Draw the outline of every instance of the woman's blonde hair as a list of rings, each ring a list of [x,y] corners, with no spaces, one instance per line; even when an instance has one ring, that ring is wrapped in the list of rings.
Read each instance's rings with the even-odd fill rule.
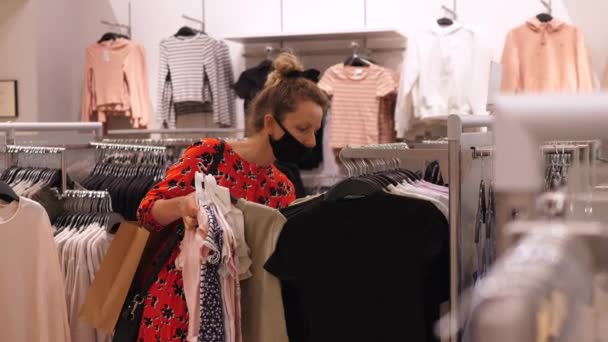
[[[311,101],[322,107],[324,114],[328,106],[328,99],[325,93],[312,81],[303,77],[293,77],[294,72],[300,72],[304,71],[303,65],[297,57],[290,53],[281,53],[273,63],[273,70],[269,75],[263,89],[254,99],[250,109],[251,118],[254,131],[258,132],[262,130],[264,126],[264,115],[271,114],[278,120],[282,122],[288,113],[296,111],[299,101]]]

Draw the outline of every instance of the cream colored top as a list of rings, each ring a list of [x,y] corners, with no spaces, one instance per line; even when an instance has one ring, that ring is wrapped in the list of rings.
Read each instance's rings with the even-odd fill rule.
[[[2,237],[0,241],[0,257],[2,264],[0,275],[0,321],[2,325],[0,332],[0,341],[71,342],[64,291],[64,282],[59,263],[58,254],[52,235],[50,221],[43,207],[34,201],[21,197],[19,202],[14,202],[1,210],[0,230]]]

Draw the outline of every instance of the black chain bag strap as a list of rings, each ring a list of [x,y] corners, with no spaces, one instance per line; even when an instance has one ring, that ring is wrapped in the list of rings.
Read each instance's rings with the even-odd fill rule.
[[[152,270],[145,282],[141,288],[137,288],[135,283],[132,284],[118,320],[113,338],[113,342],[136,342],[138,335],[143,312],[145,299],[151,287],[157,279],[160,272],[176,247],[180,243],[184,236],[185,228],[182,221],[170,241],[162,252],[158,254],[152,265]],[[225,147],[225,142],[221,139],[213,158],[213,162],[207,173],[215,176],[218,172],[218,167],[223,158]]]

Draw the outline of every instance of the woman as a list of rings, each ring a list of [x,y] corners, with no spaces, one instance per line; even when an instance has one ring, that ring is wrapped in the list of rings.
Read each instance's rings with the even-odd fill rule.
[[[294,187],[287,177],[273,165],[273,161],[297,162],[316,145],[315,133],[321,126],[322,118],[328,103],[327,98],[314,82],[306,78],[301,64],[296,57],[290,54],[282,54],[274,61],[274,70],[269,76],[264,89],[257,96],[251,108],[255,134],[245,140],[225,142],[223,156],[214,175],[220,185],[228,188],[233,196],[277,208],[284,208],[295,200]],[[198,171],[207,173],[213,163],[213,158],[221,141],[209,138],[195,144],[186,150],[181,159],[168,170],[166,178],[154,187],[142,202],[138,214],[140,222],[146,228],[155,231],[166,229],[175,229],[177,220],[183,219],[187,229],[193,229],[197,226],[196,217],[199,209],[194,196],[194,174]],[[181,271],[176,270],[174,264],[180,248],[175,249],[150,289],[146,301],[138,341],[185,341],[188,328],[188,314],[183,292],[183,283]]]

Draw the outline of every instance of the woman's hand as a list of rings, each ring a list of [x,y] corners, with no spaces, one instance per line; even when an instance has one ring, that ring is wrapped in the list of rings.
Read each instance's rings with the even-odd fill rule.
[[[194,192],[190,194],[180,198],[179,210],[185,226],[187,230],[188,229],[192,230],[197,229],[198,225],[197,217],[199,209],[196,198],[196,194]]]

